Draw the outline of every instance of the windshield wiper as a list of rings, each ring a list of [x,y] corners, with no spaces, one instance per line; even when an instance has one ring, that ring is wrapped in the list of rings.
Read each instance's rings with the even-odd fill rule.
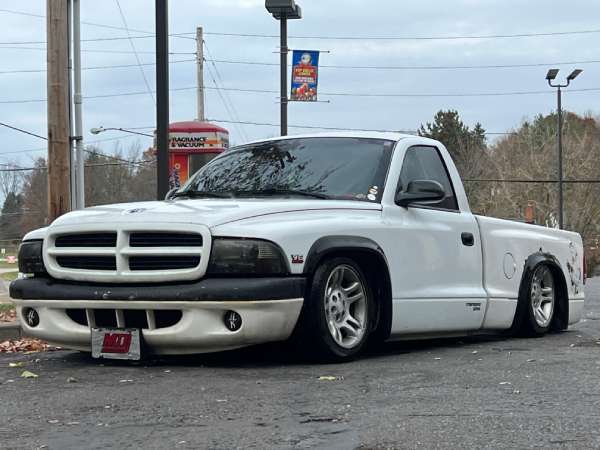
[[[232,193],[228,192],[216,192],[204,191],[188,190],[186,191],[178,192],[172,195],[172,198],[184,197],[195,198],[232,198]]]
[[[250,190],[234,191],[235,196],[260,196],[267,195],[265,196],[274,195],[293,195],[316,198],[321,199],[331,199],[327,195],[315,192],[292,189],[284,188],[267,188],[259,190]]]

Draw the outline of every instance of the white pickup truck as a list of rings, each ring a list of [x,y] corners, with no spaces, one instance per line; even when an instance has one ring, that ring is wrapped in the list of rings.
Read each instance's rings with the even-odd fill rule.
[[[458,172],[444,145],[432,139],[392,133],[332,133],[270,139],[232,148],[198,171],[183,188],[161,201],[100,206],[66,214],[47,227],[27,234],[19,251],[20,278],[9,286],[25,333],[65,347],[90,352],[96,357],[139,358],[141,353],[176,354],[211,352],[292,338],[303,349],[320,358],[339,361],[355,357],[368,342],[496,332],[538,335],[563,329],[581,318],[584,301],[584,257],[581,237],[576,233],[472,215]]]

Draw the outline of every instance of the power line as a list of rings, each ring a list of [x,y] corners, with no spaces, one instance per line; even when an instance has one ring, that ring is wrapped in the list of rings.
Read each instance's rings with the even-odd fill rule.
[[[398,40],[402,41],[407,40],[480,40],[495,39],[518,38],[578,35],[600,33],[600,29],[592,29],[588,30],[579,30],[548,32],[525,33],[505,34],[475,35],[439,36],[371,36],[366,35],[360,36],[355,35],[351,36],[336,36],[314,35],[289,35],[290,39],[332,40],[358,40],[362,41],[369,40],[383,41]],[[236,37],[275,38],[279,39],[279,35],[250,33],[214,32],[204,32],[208,35]]]
[[[136,136],[130,135],[124,135],[119,137],[113,138],[108,138],[89,141],[86,142],[86,145],[90,145],[104,142],[115,141],[119,141],[125,139],[130,139]],[[26,149],[13,151],[0,153],[0,157],[11,154],[19,154],[37,152],[43,151],[47,151],[47,147],[38,147],[40,148]],[[111,156],[109,155],[105,155],[106,157]]]
[[[139,64],[117,64],[113,65],[104,65],[83,67],[82,66],[82,70],[98,70],[105,69],[126,68],[139,67]],[[0,71],[0,75],[9,74],[36,73],[45,73],[47,69],[18,69],[14,70],[10,70]],[[196,62],[196,59],[185,59],[179,60],[169,61],[169,64],[185,63],[190,62]],[[153,66],[157,64],[154,62],[147,63],[141,63],[140,66]]]
[[[226,108],[227,109],[231,109],[230,115],[233,120],[239,121],[239,116],[236,109],[234,104],[229,96],[225,92],[225,95],[219,94]],[[238,131],[244,140],[248,140],[247,136],[242,126],[236,125]],[[224,83],[223,78],[222,78],[216,65],[217,64],[212,63],[215,72],[222,85]],[[212,74],[210,70],[210,66],[207,66],[209,70],[209,73],[215,84],[215,86],[218,86],[217,82]],[[211,57],[213,57],[208,47],[204,41],[203,43],[205,49],[206,47],[207,54]],[[225,99],[229,102],[230,107],[228,108]]]
[[[449,70],[472,69],[491,69],[514,68],[542,67],[564,65],[574,65],[600,63],[600,60],[585,60],[583,61],[572,61],[558,62],[536,63],[507,64],[471,65],[453,65],[447,66],[443,65],[435,66],[406,65],[398,66],[392,66],[386,65],[382,66],[374,65],[334,65],[320,64],[318,68],[337,69],[341,69],[346,70],[351,69],[362,70],[360,69],[383,70]],[[206,59],[207,62],[226,64],[253,65],[260,66],[279,66],[279,63],[275,62],[271,63],[267,62],[240,60]]]
[[[132,51],[125,51],[105,49],[83,49],[80,51],[87,53],[95,53],[118,54],[132,54]],[[8,46],[0,46],[0,50],[5,49],[27,50],[31,50],[46,51],[46,47],[30,47]],[[195,52],[176,52],[170,51],[168,55],[195,55]],[[138,51],[139,54],[150,54],[154,55],[156,51]]]
[[[389,98],[393,97],[412,98],[418,98],[461,97],[485,97],[508,96],[534,95],[545,94],[553,94],[552,90],[534,90],[532,91],[483,92],[467,93],[399,93],[389,92],[371,93],[349,92],[320,92],[321,95],[328,96],[353,97],[380,97]],[[205,86],[204,89],[209,90],[217,90],[233,92],[268,94],[278,94],[278,91],[266,89],[234,88],[229,88],[214,86]],[[85,99],[92,99],[111,98],[125,96],[147,95],[147,91],[131,91],[125,92],[106,94],[101,94],[82,97]],[[21,100],[1,100],[0,104],[42,103],[48,101],[45,99],[25,99]],[[595,87],[591,88],[574,88],[564,92],[576,93],[579,92],[593,92],[600,91],[600,87]],[[172,88],[168,90],[174,92],[196,90],[196,86]]]
[[[438,36],[338,36],[312,35],[290,35],[289,37],[293,39],[343,40],[458,40],[481,39],[498,39],[515,38],[538,37],[593,34],[600,33],[600,29],[591,29],[587,30],[574,30],[543,32],[505,34],[472,35]],[[208,35],[238,37],[279,38],[279,35],[250,33],[210,32],[203,32]],[[126,28],[93,22],[82,21],[81,24],[102,28],[119,30],[123,30]],[[20,11],[5,9],[0,9],[1,12],[40,18],[46,18],[43,15]],[[186,33],[177,33],[169,35],[176,37],[194,39],[195,33],[190,32]],[[154,36],[154,33],[146,30],[129,29],[133,32]]]
[[[130,33],[125,16],[121,7],[119,0],[115,0],[117,6],[124,26],[127,32],[129,38],[129,42],[135,57],[138,66],[145,84],[148,92],[151,97],[154,104],[156,105],[156,101],[153,93],[143,68],[134,44],[132,39]]]
[[[358,128],[326,126],[306,125],[302,125],[298,124],[294,125],[289,124],[289,128],[308,129],[328,130],[335,131],[352,131],[375,132],[388,132],[412,134],[416,134],[416,130],[402,130]],[[236,121],[218,119],[214,118],[206,119],[211,122],[232,123],[239,123],[247,125],[279,127],[280,125],[276,123],[265,122],[245,121],[236,122]]]
[[[600,60],[584,60],[580,61],[570,61],[538,63],[506,64],[475,65],[437,66],[385,66],[335,65],[320,65],[319,68],[353,70],[367,69],[380,70],[443,70],[466,69],[491,69],[514,68],[543,67],[551,66],[593,64],[600,63]],[[206,62],[222,64],[231,64],[279,67],[279,63],[262,62],[238,60],[208,59],[204,58]],[[82,70],[96,70],[107,69],[139,67],[139,64],[117,64],[113,65],[104,65],[83,67]],[[0,71],[0,75],[9,74],[34,73],[45,73],[47,69],[16,69],[10,70]],[[169,64],[174,64],[192,62],[196,62],[196,59],[183,59],[179,60],[169,61]],[[156,62],[140,63],[141,66],[154,66]]]
[[[45,140],[48,138],[29,131],[1,122],[0,121],[0,126],[3,126],[10,129],[29,135],[35,137]]]
[[[8,13],[12,14],[44,19],[47,17],[44,15],[21,11],[5,9],[0,9],[0,12]],[[100,28],[118,30],[124,30],[124,28],[122,27],[111,25],[97,23],[95,22],[81,21],[81,24]],[[156,33],[145,30],[130,29],[130,31],[147,35],[147,37],[154,37]],[[189,35],[194,33],[172,33],[174,34],[169,34],[169,36],[182,38],[189,39]],[[122,39],[127,39],[125,38],[119,38]]]
[[[146,161],[137,163],[133,162],[98,163],[93,163],[85,164],[85,167],[97,167],[112,166],[137,165],[150,164],[156,162],[153,160]],[[37,171],[43,171],[47,170],[47,167],[13,167],[15,168],[4,169],[0,169],[0,172],[14,172]],[[109,158],[109,155],[103,155]]]

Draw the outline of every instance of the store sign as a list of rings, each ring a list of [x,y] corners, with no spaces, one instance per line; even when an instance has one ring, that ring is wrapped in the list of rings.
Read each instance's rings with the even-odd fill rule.
[[[319,51],[294,50],[292,60],[291,94],[290,101],[317,101],[318,71]]]
[[[172,133],[169,136],[169,150],[172,152],[195,153],[212,152],[227,149],[229,146],[229,139],[227,133],[218,132]]]

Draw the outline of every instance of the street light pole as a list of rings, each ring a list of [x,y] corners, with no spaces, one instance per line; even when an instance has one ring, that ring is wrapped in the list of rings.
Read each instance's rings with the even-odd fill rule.
[[[127,129],[113,127],[105,128],[101,126],[99,127],[91,128],[90,131],[91,134],[97,135],[103,132],[108,131],[118,131],[148,137],[154,138],[154,135],[146,133],[143,133]]]
[[[272,14],[275,19],[280,21],[280,129],[281,135],[286,137],[288,130],[288,107],[287,84],[287,64],[288,58],[287,31],[287,20],[292,19],[300,19],[302,15],[300,6],[296,4],[294,0],[265,0],[265,6],[268,12]]]
[[[557,135],[558,157],[558,191],[559,213],[559,228],[564,229],[564,193],[563,164],[562,130],[562,93],[560,84],[557,88]]]
[[[288,132],[288,108],[287,85],[287,62],[288,58],[287,35],[287,19],[284,14],[280,20],[280,115],[281,119],[280,128],[280,132],[281,136],[287,136]]]
[[[576,69],[568,75],[565,84],[555,84],[553,83],[560,69],[551,69],[547,71],[546,79],[549,85],[549,86],[557,88],[557,156],[558,162],[557,166],[558,177],[558,214],[559,228],[564,229],[564,185],[563,162],[562,131],[562,88],[565,88],[569,86],[571,81],[575,79],[582,71],[581,69]]]

